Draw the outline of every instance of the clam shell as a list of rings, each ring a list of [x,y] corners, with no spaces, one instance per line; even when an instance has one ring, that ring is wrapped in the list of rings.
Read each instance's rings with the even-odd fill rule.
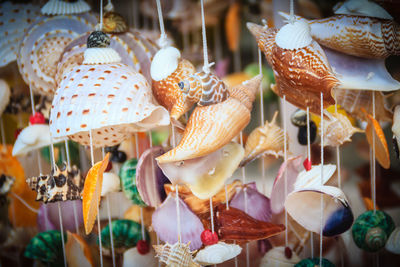
[[[320,222],[321,212],[320,199],[322,194],[324,204],[323,211],[323,223],[322,228],[324,236],[333,236],[338,235],[348,230],[351,226],[353,222],[353,215],[347,200],[343,192],[339,188],[330,186],[310,186],[300,189],[296,189],[288,195],[285,201],[285,207],[289,215],[297,222],[306,229],[316,233],[320,233],[321,227]]]
[[[23,39],[19,51],[19,56],[17,62],[21,75],[26,83],[32,88],[34,92],[46,95],[52,95],[56,88],[55,76],[56,74],[56,66],[63,50],[69,42],[81,34],[92,29],[96,20],[94,16],[88,14],[84,16],[58,16],[42,19],[29,29]]]
[[[141,266],[153,267],[157,267],[158,266],[158,262],[155,256],[156,256],[154,251],[152,248],[147,254],[143,255],[138,252],[137,247],[133,247],[125,251],[123,255],[123,262],[122,267]]]
[[[146,131],[155,127],[169,124],[169,116],[167,111],[162,107],[153,104],[150,86],[144,77],[125,64],[119,63],[99,65],[82,65],[76,67],[64,77],[59,86],[53,101],[50,119],[50,130],[53,137],[67,136],[81,144],[89,145],[89,131],[92,130],[94,147],[116,145],[126,138],[129,133],[137,131]]]
[[[0,5],[0,60],[0,67],[3,67],[17,59],[19,45],[29,27],[38,19],[40,19],[40,7],[35,5],[29,4],[15,4],[11,2],[5,2]]]
[[[220,191],[224,185],[226,180],[234,173],[243,157],[244,152],[242,146],[236,143],[231,142],[220,149],[208,155],[197,158],[175,162],[157,163],[163,172],[174,185],[181,183],[187,185],[195,196],[201,199],[208,199]]]
[[[386,250],[387,250],[395,254],[400,254],[400,227],[396,227],[390,235],[387,241],[385,246]]]
[[[285,255],[285,247],[274,247],[265,254],[261,260],[259,267],[291,267],[293,266],[301,260],[300,258],[296,253],[292,252],[292,254],[291,258],[287,258]]]
[[[79,0],[71,2],[72,1],[56,0],[50,0],[41,8],[41,13],[45,15],[62,15],[77,14],[86,12],[90,11],[90,6],[83,0]]]
[[[106,173],[103,173],[103,180],[101,192],[101,196],[103,196],[103,197],[110,193],[115,192],[117,192],[121,190],[120,180],[119,176],[113,173],[108,172],[104,172]]]
[[[294,184],[294,190],[301,190],[310,187],[315,187],[320,185],[321,183],[321,164],[317,165],[315,165],[308,171],[304,170],[299,173],[295,183]],[[336,171],[336,165],[332,164],[326,164],[324,165],[323,166],[323,179],[322,184],[327,184],[334,175]]]
[[[0,80],[0,116],[2,115],[8,104],[10,100],[10,96],[11,94],[10,89],[8,84],[5,80],[1,79]]]
[[[239,245],[233,244],[228,244],[224,242],[219,242],[213,245],[207,246],[201,250],[196,254],[195,261],[202,265],[208,265],[219,264],[229,260],[237,256],[241,253],[242,249]]]
[[[312,38],[310,32],[310,26],[303,21],[296,21],[293,23],[288,23],[281,28],[276,35],[275,40],[276,43],[280,48],[292,50],[304,48],[312,43]]]
[[[337,14],[350,15],[365,16],[384,19],[388,19],[392,20],[393,18],[383,7],[378,4],[374,2],[366,0],[350,0],[337,4],[334,8],[334,13]]]

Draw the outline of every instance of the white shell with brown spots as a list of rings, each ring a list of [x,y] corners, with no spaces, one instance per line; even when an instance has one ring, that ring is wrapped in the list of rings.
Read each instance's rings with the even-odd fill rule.
[[[50,117],[50,130],[53,138],[66,136],[79,143],[85,145],[90,145],[89,131],[92,129],[93,145],[97,147],[104,146],[110,146],[118,144],[133,132],[138,131],[146,131],[159,126],[169,125],[169,112],[163,107],[154,105],[150,85],[143,76],[131,67],[120,63],[97,65],[82,65],[73,68],[61,81],[54,97]]]
[[[28,30],[22,41],[19,52],[19,56],[17,62],[21,75],[26,83],[31,87],[34,92],[45,95],[52,95],[56,87],[55,77],[56,73],[56,68],[61,54],[69,42],[81,34],[90,30],[94,27],[96,21],[96,17],[87,13],[79,16],[59,16],[44,18],[38,22]]]

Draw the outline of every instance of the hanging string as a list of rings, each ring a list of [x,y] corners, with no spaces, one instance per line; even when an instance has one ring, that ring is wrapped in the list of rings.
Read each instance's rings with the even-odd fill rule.
[[[159,22],[160,26],[160,33],[161,33],[160,37],[158,41],[161,48],[165,48],[167,44],[167,36],[165,32],[164,24],[163,20],[162,9],[161,5],[160,0],[156,0],[157,5],[158,17]]]
[[[140,207],[140,211],[141,227],[142,240],[146,240],[145,237],[144,221],[143,216],[143,207]],[[134,133],[135,137],[136,151],[136,156],[138,162],[140,156],[139,147],[139,141],[137,132]],[[135,179],[132,178],[132,182],[133,184],[135,183]]]
[[[311,155],[311,150],[310,133],[310,117],[309,108],[308,106],[306,110],[307,118],[307,157],[310,162],[312,162]],[[311,256],[313,259],[314,255],[314,247],[313,232],[310,232],[310,240]]]
[[[104,8],[105,11],[108,12],[114,11],[114,7],[111,1],[112,0],[108,0],[108,2],[106,6]]]
[[[240,169],[242,169],[242,179],[244,196],[245,212],[246,214],[248,211],[247,200],[247,196],[246,179],[245,172],[245,168],[244,166]],[[246,243],[246,266],[249,267],[250,265],[250,261],[249,256],[250,256],[248,243]],[[240,132],[240,143],[243,147],[244,144],[243,139],[243,134],[244,133]]]
[[[287,107],[286,104],[286,95],[284,95],[283,98],[283,116],[284,136],[284,161],[287,169],[287,131],[286,112]],[[288,244],[288,215],[286,209],[285,210],[285,245],[287,248]],[[286,197],[288,193],[287,190],[287,172],[285,168],[284,173],[284,194]]]
[[[208,60],[207,42],[206,31],[205,21],[204,8],[204,0],[201,0],[201,9],[202,25],[202,29],[203,47],[203,53],[204,61],[203,70],[205,73],[209,73],[210,71],[210,65],[211,67],[213,63],[210,64]]]
[[[264,107],[263,90],[263,86],[261,81],[259,89],[260,91],[260,114],[261,126],[263,126],[265,125],[264,118]],[[261,177],[263,188],[263,193],[266,193],[265,178],[265,165],[264,158],[263,154],[260,158],[261,162]],[[259,74],[262,75],[262,56],[261,51],[262,50],[258,49],[258,54],[259,70]]]
[[[28,204],[26,201],[19,196],[13,192],[10,192],[12,196],[19,200],[23,205],[31,211],[35,213],[38,213],[39,211],[40,210],[36,209]]]
[[[213,201],[211,196],[209,200],[210,202],[210,210],[211,224],[211,228],[213,234],[214,232],[214,221],[213,206]]]
[[[323,173],[324,161],[324,126],[323,105],[323,94],[321,91],[321,123],[320,127],[321,133],[321,170],[320,185],[323,186],[323,181],[324,177]],[[324,208],[323,198],[323,194],[320,194],[320,213],[321,211],[320,220],[320,244],[319,261],[319,265],[322,266],[323,238],[323,220],[324,212],[323,208]]]
[[[290,0],[290,16],[289,21],[292,25],[295,21],[294,12],[294,0]]]
[[[102,30],[103,28],[103,0],[100,0],[100,17],[99,30]]]
[[[373,206],[374,214],[376,211],[376,164],[375,151],[376,147],[375,140],[375,130],[373,130],[372,133],[372,194]],[[375,119],[376,116],[375,111],[376,113],[375,106],[375,94],[372,90],[372,104],[373,118]]]

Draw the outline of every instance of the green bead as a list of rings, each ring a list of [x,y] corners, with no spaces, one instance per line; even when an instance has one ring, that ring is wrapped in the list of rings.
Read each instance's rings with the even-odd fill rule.
[[[376,252],[384,247],[388,238],[395,227],[394,223],[391,217],[386,213],[382,211],[378,210],[375,212],[371,210],[364,213],[359,216],[355,222],[352,228],[352,233],[353,239],[357,246],[362,249],[368,252]]]
[[[320,260],[319,258],[308,258],[302,260],[295,265],[295,267],[310,267],[319,266]],[[322,267],[335,267],[335,265],[333,263],[328,260],[323,258],[322,261]]]
[[[121,181],[122,189],[126,196],[136,205],[146,206],[146,205],[141,198],[136,185],[136,175],[137,159],[132,159],[128,160],[122,165],[120,169],[119,174]]]

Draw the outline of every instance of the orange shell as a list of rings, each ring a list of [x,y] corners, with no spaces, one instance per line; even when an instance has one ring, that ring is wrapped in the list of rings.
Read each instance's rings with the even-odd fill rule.
[[[234,51],[238,49],[240,41],[240,33],[241,25],[240,14],[240,3],[236,2],[230,6],[226,17],[225,24],[226,35],[228,44],[229,50]]]
[[[364,204],[366,208],[366,210],[372,210],[374,209],[373,204],[373,202],[371,198],[367,197],[363,197],[362,199],[363,199]],[[377,205],[376,206],[377,211],[379,209]]]
[[[72,232],[67,231],[67,242],[65,246],[66,255],[67,259],[68,266],[72,267],[81,266],[86,266],[90,265],[90,266],[94,267],[95,265],[91,252],[90,247],[82,237],[75,233],[70,233]],[[83,255],[84,259],[81,258]]]
[[[92,231],[93,227],[98,211],[98,207],[100,202],[103,174],[107,167],[109,160],[110,153],[107,153],[103,160],[95,164],[88,172],[86,177],[83,191],[82,195],[83,195],[82,204],[84,223],[86,235]]]

